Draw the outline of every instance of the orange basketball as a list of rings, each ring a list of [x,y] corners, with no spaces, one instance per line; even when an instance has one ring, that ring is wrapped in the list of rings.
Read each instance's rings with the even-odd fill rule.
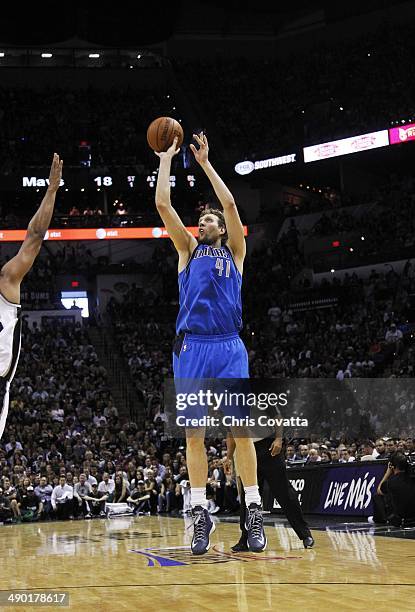
[[[175,137],[178,137],[177,147],[180,147],[183,142],[184,135],[183,130],[179,122],[172,118],[168,117],[159,117],[150,124],[147,131],[147,140],[149,145],[154,151],[159,152],[166,151],[172,144]]]

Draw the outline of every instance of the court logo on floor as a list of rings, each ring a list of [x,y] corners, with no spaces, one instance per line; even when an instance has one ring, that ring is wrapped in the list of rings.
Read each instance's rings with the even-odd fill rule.
[[[147,567],[172,567],[205,564],[213,564],[235,562],[255,562],[259,561],[272,562],[287,560],[301,559],[301,556],[282,556],[273,554],[272,552],[259,554],[249,553],[235,553],[223,551],[215,546],[205,555],[201,556],[193,555],[189,546],[178,546],[174,547],[135,549],[130,549],[130,551],[146,558],[148,561]]]

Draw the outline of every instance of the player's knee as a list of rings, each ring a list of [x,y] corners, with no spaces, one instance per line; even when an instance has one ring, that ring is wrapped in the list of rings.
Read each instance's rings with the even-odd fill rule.
[[[246,437],[235,437],[235,443],[237,448],[249,448],[253,447],[253,442],[252,438]]]
[[[196,436],[189,436],[186,441],[187,445],[187,450],[192,452],[193,451],[205,451],[204,438]]]

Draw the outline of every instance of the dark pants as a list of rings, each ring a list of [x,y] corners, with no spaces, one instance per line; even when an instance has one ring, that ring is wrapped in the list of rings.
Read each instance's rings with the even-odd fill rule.
[[[266,438],[255,443],[257,459],[257,469],[258,483],[261,493],[266,480],[273,496],[277,501],[285,514],[287,519],[297,535],[302,540],[311,535],[309,527],[304,518],[298,498],[297,494],[288,479],[286,469],[284,458],[282,453],[272,457],[269,449],[274,438]],[[240,519],[240,527],[244,538],[247,534],[245,526],[246,516],[246,508],[244,491],[242,485],[241,490]]]
[[[376,524],[390,524],[396,527],[401,527],[404,523],[406,527],[415,525],[415,517],[405,519],[398,515],[394,510],[393,502],[391,496],[387,493],[383,495],[376,494],[373,495],[373,519]]]
[[[98,497],[96,502],[87,501],[90,509],[90,513],[94,516],[98,516],[100,513],[105,511],[105,501],[100,502]]]
[[[147,513],[151,511],[150,502],[150,500],[146,499],[141,501],[135,506],[135,507],[133,511],[135,515],[136,514],[140,512],[143,513]]]
[[[73,499],[66,499],[66,501],[62,503],[58,503],[56,509],[56,514],[57,518],[61,520],[65,520],[69,518],[69,516],[73,515],[74,509],[74,503]]]

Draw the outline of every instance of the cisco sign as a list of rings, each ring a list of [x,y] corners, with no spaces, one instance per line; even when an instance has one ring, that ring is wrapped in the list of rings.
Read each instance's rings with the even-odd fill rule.
[[[253,162],[247,161],[240,162],[235,165],[235,172],[242,175],[250,174],[252,171],[257,170],[274,167],[275,166],[284,165],[296,162],[296,154],[295,153],[286,155]]]

